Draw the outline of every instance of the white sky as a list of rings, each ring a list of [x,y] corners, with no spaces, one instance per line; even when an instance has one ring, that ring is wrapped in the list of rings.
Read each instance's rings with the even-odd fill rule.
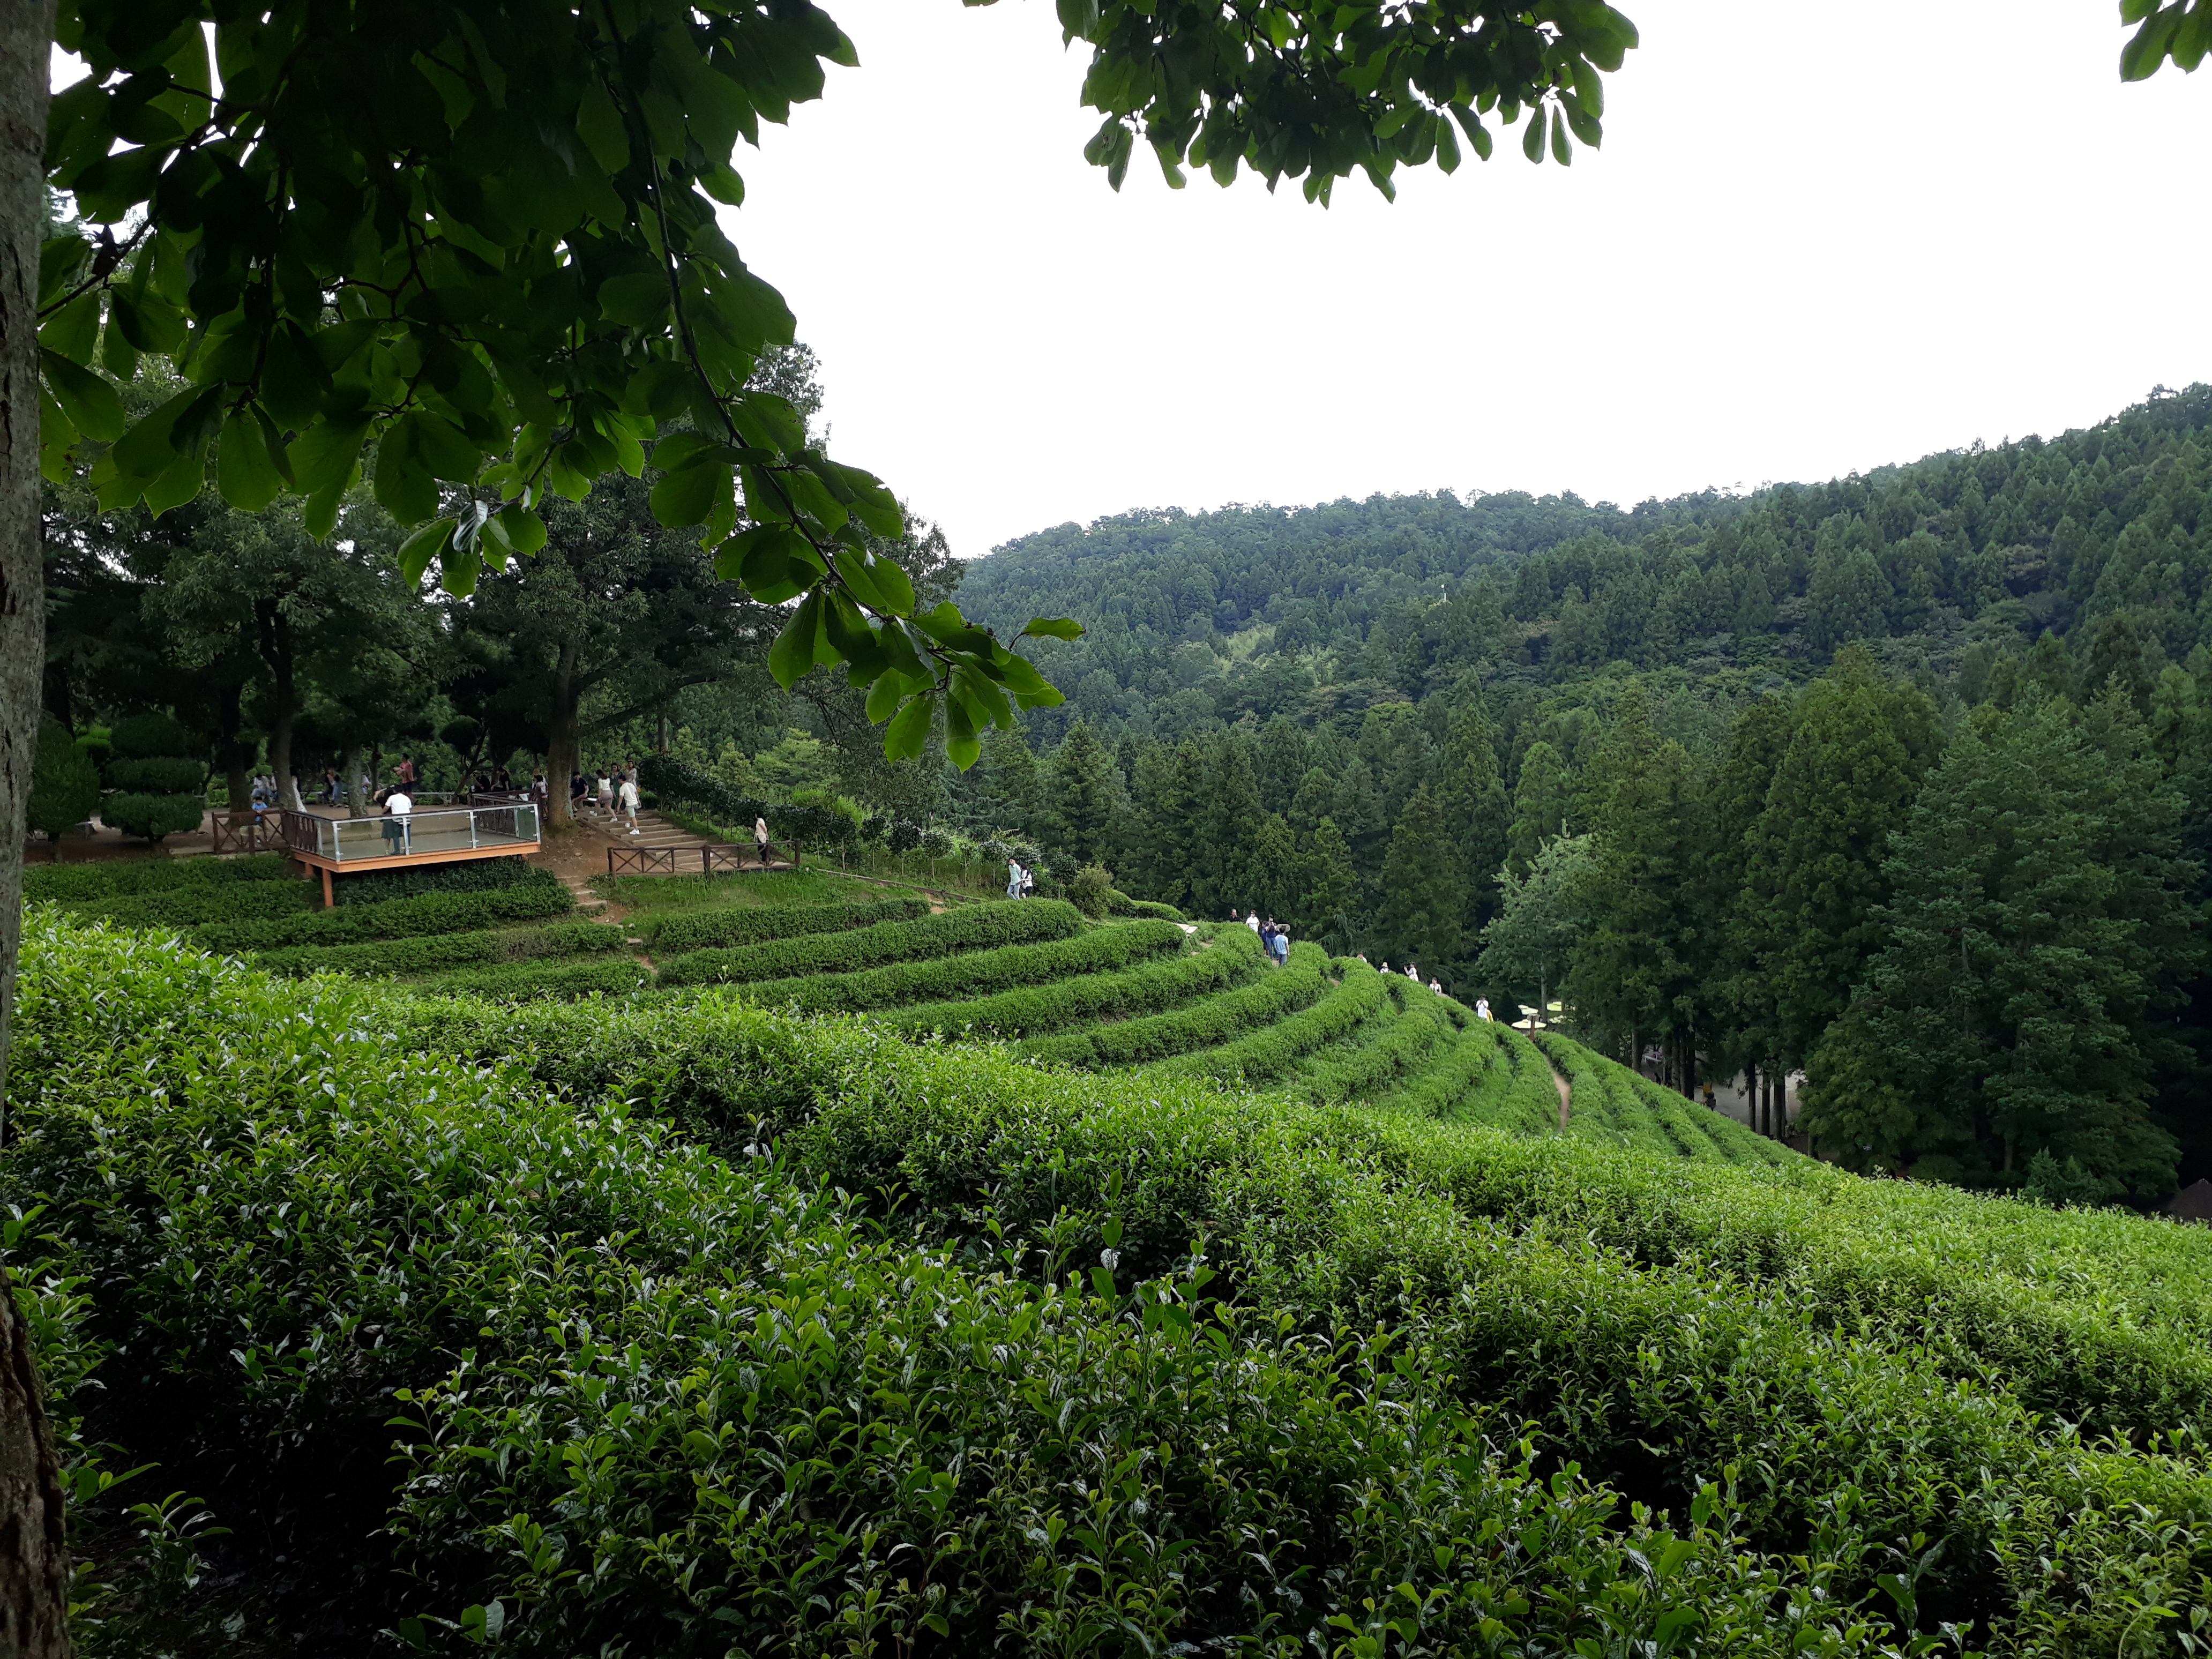
[[[1605,150],[1532,168],[1510,141],[1453,175],[1401,170],[1395,206],[1347,179],[1327,212],[1247,177],[1224,192],[1201,174],[1171,193],[1141,146],[1119,197],[1079,154],[1099,118],[1077,102],[1085,54],[1062,50],[1048,0],[963,9],[955,0],[830,0],[864,67],[832,72],[829,94],[738,157],[749,203],[726,221],[751,265],[782,289],[822,360],[838,456],[880,473],[970,557],[1024,532],[1139,507],[1323,500],[1438,487],[1565,490],[1623,503],[1702,488],[1825,477],[1953,447],[2093,423],[2164,385],[2212,379],[2212,341],[2200,313],[2211,264],[2212,70],[2123,87],[2112,0],[1620,0],[1645,43],[1608,82]]]

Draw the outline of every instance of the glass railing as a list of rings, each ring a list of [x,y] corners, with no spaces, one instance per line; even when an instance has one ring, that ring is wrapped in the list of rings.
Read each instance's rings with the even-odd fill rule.
[[[536,844],[540,840],[538,807],[524,801],[471,809],[418,811],[411,814],[343,819],[292,811],[283,813],[286,845],[292,850],[343,864],[372,862],[386,859]]]

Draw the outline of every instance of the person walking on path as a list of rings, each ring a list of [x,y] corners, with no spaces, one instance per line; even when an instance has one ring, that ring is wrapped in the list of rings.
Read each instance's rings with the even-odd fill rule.
[[[1020,886],[1020,896],[1024,899],[1032,896],[1036,888],[1036,878],[1033,868],[1024,866],[1022,871]]]
[[[1275,957],[1279,965],[1286,966],[1290,952],[1291,939],[1290,930],[1285,925],[1275,924],[1273,943]]]
[[[1249,913],[1244,924],[1256,935],[1261,934],[1262,926],[1255,909]]]
[[[634,775],[625,775],[620,787],[619,797],[621,810],[628,819],[629,836],[638,836],[641,833],[636,818],[639,804],[639,791]]]
[[[603,817],[612,818],[614,807],[614,786],[611,775],[602,770],[597,780],[597,793],[599,811]]]
[[[763,815],[757,815],[753,832],[758,862],[764,867],[769,860],[769,832]]]

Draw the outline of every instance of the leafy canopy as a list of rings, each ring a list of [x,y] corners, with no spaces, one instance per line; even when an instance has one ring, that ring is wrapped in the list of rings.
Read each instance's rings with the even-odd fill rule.
[[[794,337],[782,296],[750,271],[714,215],[744,198],[733,147],[824,90],[824,65],[857,64],[854,44],[809,0],[64,0],[56,39],[91,71],[54,99],[46,155],[51,181],[100,232],[50,239],[40,268],[45,467],[57,479],[86,460],[103,508],[178,507],[212,481],[228,502],[252,511],[295,491],[321,536],[370,455],[376,498],[405,526],[402,572],[467,594],[483,569],[543,548],[546,493],[580,499],[595,476],[655,468],[651,509],[666,525],[698,527],[721,576],[791,611],[769,665],[787,687],[818,665],[843,666],[895,756],[919,754],[942,707],[949,754],[971,764],[983,728],[1062,699],[1029,662],[946,602],[923,611],[907,574],[869,545],[903,529],[898,501],[875,476],[828,458],[788,400],[747,382],[761,354]],[[1458,163],[1458,132],[1486,157],[1486,115],[1528,120],[1526,153],[1569,160],[1572,134],[1598,143],[1601,82],[1637,40],[1626,18],[1596,0],[1501,12],[1487,1],[1237,7],[1133,0],[1060,0],[1063,28],[1094,49],[1085,98],[1108,118],[1088,152],[1117,185],[1140,135],[1176,182],[1184,164],[1303,178],[1312,199],[1357,167],[1388,194],[1398,164]],[[114,389],[147,353],[172,359],[187,384],[134,422]],[[1036,618],[1018,636],[1074,637],[1076,623]]]

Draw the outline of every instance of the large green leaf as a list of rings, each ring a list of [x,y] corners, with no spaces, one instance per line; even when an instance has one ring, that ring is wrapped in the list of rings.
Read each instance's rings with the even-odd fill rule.
[[[51,349],[41,349],[39,360],[47,384],[76,428],[87,437],[111,441],[124,435],[127,422],[118,390],[106,379]]]

